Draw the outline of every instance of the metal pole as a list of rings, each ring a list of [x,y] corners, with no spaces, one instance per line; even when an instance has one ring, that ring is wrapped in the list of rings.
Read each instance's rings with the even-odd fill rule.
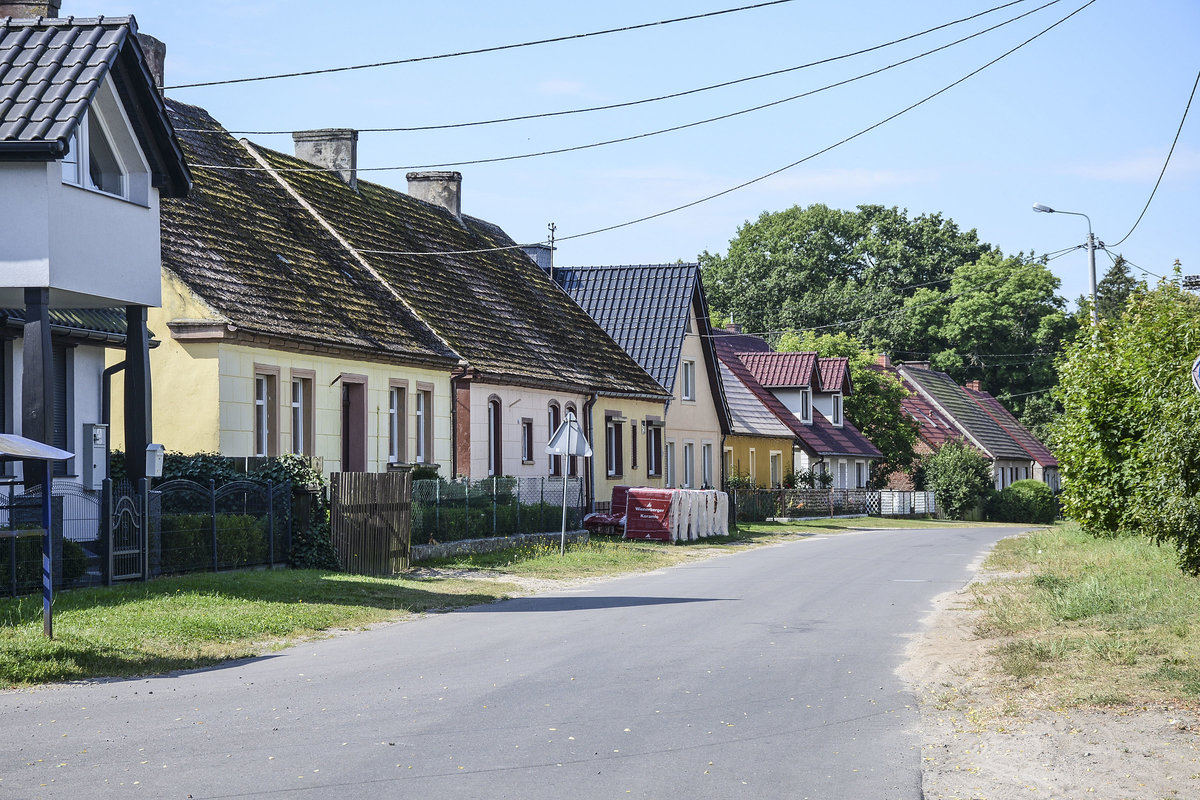
[[[1095,242],[1093,233],[1088,219],[1089,231],[1087,246],[1088,260],[1090,279],[1091,315],[1091,322],[1093,326],[1098,326],[1097,287],[1097,282],[1095,256]]]
[[[565,474],[562,476],[563,486],[562,523],[560,549],[560,556],[565,555],[566,505],[567,507],[567,479]],[[573,452],[572,438],[573,428],[570,424],[573,417],[568,413],[567,446],[567,453]]]
[[[44,463],[44,482],[42,487],[43,565],[43,617],[44,635],[49,639],[53,639],[52,601],[53,595],[52,518],[52,465],[47,459]],[[27,468],[34,462],[25,462]]]
[[[217,512],[215,494],[215,480],[211,478],[209,482],[210,490],[211,539],[212,545],[212,565],[214,573],[219,571],[218,543]]]
[[[274,520],[273,497],[273,487],[272,482],[268,479],[267,486],[268,512],[268,562],[270,567],[274,568]]]

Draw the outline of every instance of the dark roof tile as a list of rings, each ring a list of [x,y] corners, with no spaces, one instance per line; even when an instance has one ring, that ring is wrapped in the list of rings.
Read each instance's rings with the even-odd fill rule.
[[[993,459],[1029,460],[1031,456],[1012,436],[974,401],[964,388],[958,385],[949,375],[928,369],[900,366],[899,371],[912,387],[924,395],[924,399],[941,408],[951,417],[957,427],[981,445]]]

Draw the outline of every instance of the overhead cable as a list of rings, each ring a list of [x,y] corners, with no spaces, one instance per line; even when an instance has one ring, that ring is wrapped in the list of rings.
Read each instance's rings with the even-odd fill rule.
[[[467,56],[600,36],[719,16],[793,2],[793,0],[768,0],[755,4],[681,17],[608,29],[523,42],[434,55],[354,65],[222,80],[179,84],[164,88],[169,90],[246,83],[375,68]]]
[[[470,127],[539,119],[624,108],[682,97],[823,65],[869,53],[915,39],[946,28],[954,26],[1027,1],[1023,0],[1012,0],[1004,4],[906,36],[859,50],[798,65],[700,87],[652,97],[597,106],[465,122],[402,127],[357,128],[359,133],[416,132]],[[236,135],[278,135],[291,134],[292,130],[231,130],[226,132]],[[215,132],[210,129],[178,128],[185,132]]]

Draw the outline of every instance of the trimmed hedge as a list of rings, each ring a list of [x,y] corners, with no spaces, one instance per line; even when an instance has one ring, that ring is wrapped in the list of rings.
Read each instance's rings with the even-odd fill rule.
[[[25,537],[16,541],[17,583],[18,593],[34,590],[42,584],[42,537]],[[58,588],[70,588],[85,574],[87,567],[87,557],[83,546],[78,542],[65,538],[62,542],[61,569],[61,582]],[[6,592],[11,587],[12,571],[11,560],[12,542],[7,540],[0,544],[0,592]]]
[[[1015,482],[1004,489],[990,501],[989,517],[997,521],[1043,524],[1052,524],[1055,520],[1057,509],[1053,492],[1044,482],[1028,479]]]
[[[213,569],[213,535],[210,516],[206,514],[164,514],[161,518],[161,555],[160,568],[163,573],[184,572]],[[266,524],[252,515],[216,514],[216,528],[217,564],[221,570],[268,562],[268,545]]]

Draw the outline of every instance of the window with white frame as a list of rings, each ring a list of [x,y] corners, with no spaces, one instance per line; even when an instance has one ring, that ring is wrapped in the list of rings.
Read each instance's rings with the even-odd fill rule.
[[[548,441],[558,429],[562,422],[561,409],[557,402],[551,401],[548,406]],[[550,455],[548,458],[548,471],[550,476],[561,476],[562,472],[562,456],[558,455]],[[530,452],[532,453],[532,444]]]
[[[838,461],[838,480],[836,488],[843,489],[847,488],[847,467],[845,462]]]
[[[695,477],[695,457],[694,459],[695,445],[691,442],[685,442],[683,446],[682,459],[682,482],[681,486],[684,488],[696,488]]]
[[[254,407],[253,456],[264,457],[278,455],[278,391],[279,371],[278,367],[255,365],[254,384]]]
[[[757,486],[757,471],[756,448],[749,448],[748,455],[748,459],[749,463],[748,474],[752,485]]]
[[[433,464],[433,388],[427,388],[419,385],[415,397],[416,459],[417,463],[426,464]]]
[[[665,487],[671,488],[677,485],[676,470],[676,444],[673,440],[668,440],[665,445],[664,451],[665,455],[665,478],[664,483]]]
[[[499,397],[493,397],[488,400],[487,411],[488,459],[488,476],[497,476],[503,473],[502,442],[502,405]]]
[[[696,398],[696,362],[693,360],[683,360],[681,366],[681,399],[687,401],[694,401]]]
[[[726,480],[734,476],[733,465],[733,448],[727,448],[729,447],[723,449],[723,472]]]
[[[403,463],[407,461],[407,435],[406,424],[407,390],[405,385],[391,385],[389,389],[388,423],[389,463]]]
[[[832,394],[832,424],[839,427],[843,425],[843,398],[841,393],[837,392]]]
[[[771,451],[769,455],[770,465],[770,484],[774,489],[782,485],[782,451]]]
[[[865,488],[867,483],[867,470],[865,462],[855,462],[856,482],[856,488],[861,489]]]
[[[578,474],[578,457],[574,456],[570,456],[567,460],[568,467],[568,475],[575,478]],[[566,413],[578,419],[576,410],[573,404],[568,403],[566,407]]]
[[[63,183],[107,194],[144,205],[148,204],[150,180],[149,168],[124,118],[111,78],[105,78],[97,89],[90,106],[83,114],[68,143],[68,151],[60,163]]]
[[[610,477],[618,477],[623,475],[624,466],[623,462],[624,418],[614,415],[606,415],[605,421],[606,427],[606,475]]]
[[[534,464],[534,453],[533,432],[534,424],[532,418],[522,418],[521,423],[521,446],[522,462],[525,464]]]
[[[302,374],[297,370],[292,370],[290,407],[291,415],[291,453],[301,455],[313,455],[313,392],[314,376],[310,374]]]
[[[710,443],[703,443],[701,450],[701,488],[712,488],[714,484],[713,481],[713,445]]]
[[[647,424],[646,441],[646,456],[648,477],[661,477],[663,473],[663,429],[661,425],[652,422]]]
[[[800,418],[802,422],[811,424],[812,420],[812,412],[811,389],[806,387],[800,390]]]

